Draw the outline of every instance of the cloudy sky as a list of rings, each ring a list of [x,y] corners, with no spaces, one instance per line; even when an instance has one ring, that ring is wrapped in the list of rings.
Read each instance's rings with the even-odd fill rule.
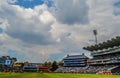
[[[92,32],[95,28],[98,32],[98,42],[101,42],[112,38],[116,36],[120,35],[120,0],[0,0],[0,56],[5,55],[9,55],[13,57],[18,57],[16,58],[20,61],[39,62],[58,60],[59,60],[66,56],[68,54],[80,54],[84,53],[88,56],[90,55],[89,52],[83,50],[82,47],[89,45],[95,44],[93,32]]]

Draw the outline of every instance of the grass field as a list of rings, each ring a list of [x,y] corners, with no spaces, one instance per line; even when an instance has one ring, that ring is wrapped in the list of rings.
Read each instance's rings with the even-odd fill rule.
[[[41,73],[43,74],[37,73],[10,73],[12,74],[8,73],[0,73],[0,78],[120,78],[119,74],[118,76],[114,75],[102,75],[88,74],[69,74],[55,73]]]

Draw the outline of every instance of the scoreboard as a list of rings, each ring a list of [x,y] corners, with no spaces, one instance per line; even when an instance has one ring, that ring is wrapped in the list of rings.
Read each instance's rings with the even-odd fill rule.
[[[6,60],[5,63],[5,65],[9,66],[10,64],[11,66],[11,60]]]

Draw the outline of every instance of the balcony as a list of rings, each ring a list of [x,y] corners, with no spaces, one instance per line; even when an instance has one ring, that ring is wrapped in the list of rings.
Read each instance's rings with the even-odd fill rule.
[[[106,59],[102,60],[92,60],[88,63],[93,64],[111,64],[114,63],[112,64],[116,63],[120,63],[120,59],[110,60],[112,59],[107,60],[109,59]]]
[[[117,53],[120,52],[120,48],[115,48],[117,49],[112,49],[104,51],[94,52],[91,53],[92,56],[101,55],[113,53]]]

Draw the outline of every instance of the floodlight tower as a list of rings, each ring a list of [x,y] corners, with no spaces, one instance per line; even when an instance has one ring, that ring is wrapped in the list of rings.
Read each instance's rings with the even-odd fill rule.
[[[97,30],[93,30],[93,33],[95,37],[95,39],[96,45],[98,43],[97,38]]]

